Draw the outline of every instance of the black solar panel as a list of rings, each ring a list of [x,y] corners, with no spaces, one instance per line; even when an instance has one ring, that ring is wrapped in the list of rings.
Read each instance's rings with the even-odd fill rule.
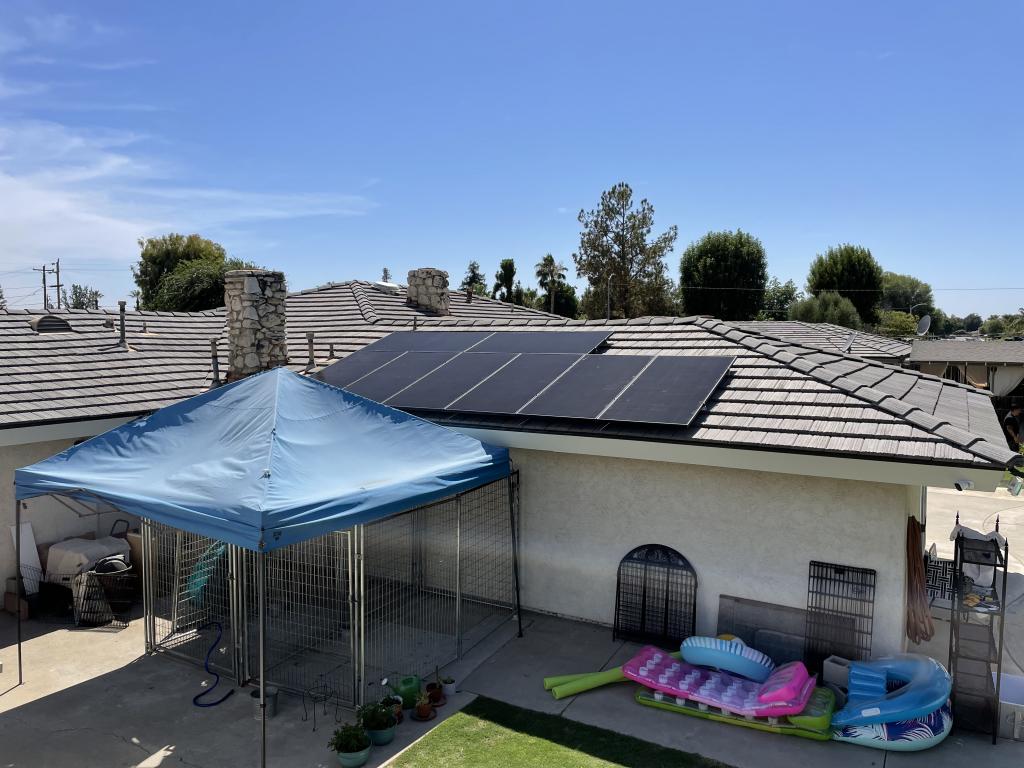
[[[450,352],[406,352],[387,364],[346,387],[350,391],[378,402],[383,402],[459,353]]]
[[[481,343],[473,348],[472,352],[564,353],[576,353],[583,354],[591,352],[608,338],[610,331],[581,331],[577,332],[533,331],[497,331]]]
[[[392,333],[369,346],[367,350],[380,351],[384,350],[407,351],[430,351],[434,352],[455,351],[464,351],[491,335],[490,331],[398,331]]]
[[[400,392],[388,401],[387,405],[403,408],[441,410],[515,357],[512,353],[482,353],[468,352],[457,356],[408,388]]]
[[[735,358],[731,357],[661,356],[655,358],[643,372],[598,418],[602,420],[657,424],[688,425],[724,377]]]
[[[601,354],[585,356],[554,383],[520,411],[520,414],[563,418],[595,419],[615,398],[654,358],[650,357]]]
[[[492,376],[451,404],[449,410],[455,411],[503,414],[514,414],[551,382],[580,358],[580,354],[557,354],[540,353],[536,354],[521,354]]]
[[[345,387],[362,377],[399,356],[402,352],[394,351],[377,351],[369,349],[365,349],[354,353],[325,368],[318,376],[323,381],[336,387]]]

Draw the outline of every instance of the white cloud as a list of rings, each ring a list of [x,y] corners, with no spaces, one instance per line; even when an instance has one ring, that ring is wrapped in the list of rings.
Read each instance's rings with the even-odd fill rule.
[[[98,71],[114,71],[137,68],[151,65],[157,62],[153,59],[127,59],[102,62],[81,62],[76,65],[86,69]]]
[[[172,231],[224,232],[240,225],[317,216],[360,216],[372,210],[374,203],[362,195],[317,193],[274,193],[187,184],[181,170],[145,154],[148,136],[124,131],[83,131],[53,122],[26,121],[0,124],[0,232],[4,233],[4,269],[26,268],[58,257],[123,266],[137,259],[137,238]]]
[[[25,48],[27,44],[27,40],[23,37],[0,27],[0,55],[17,51]]]
[[[36,94],[47,90],[46,84],[28,82],[12,81],[0,76],[0,99],[11,98],[26,95]]]
[[[49,14],[38,16],[31,16],[25,19],[25,24],[34,39],[44,43],[59,44],[71,40],[76,33],[77,24],[74,18],[67,14]]]

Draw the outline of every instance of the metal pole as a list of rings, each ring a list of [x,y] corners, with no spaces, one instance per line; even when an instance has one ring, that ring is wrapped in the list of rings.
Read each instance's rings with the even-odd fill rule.
[[[513,570],[515,594],[515,606],[518,624],[518,637],[523,637],[522,620],[522,614],[520,598],[520,587],[518,553],[518,541],[515,511],[515,502],[516,492],[513,484],[518,482],[518,472],[513,472],[508,479],[509,513],[513,560]]]
[[[456,594],[455,617],[457,633],[457,658],[461,660],[463,652],[462,594],[461,549],[461,530],[463,506],[461,493],[456,499],[457,515],[456,546],[456,556],[455,560],[456,570]]]
[[[144,624],[144,645],[146,653],[151,653],[153,649],[153,640],[150,629],[150,618],[153,612],[149,589],[150,581],[152,577],[148,566],[149,560],[149,528],[148,519],[142,517],[141,527],[142,562],[136,565],[142,569],[143,620]]]
[[[22,538],[21,525],[21,513],[23,502],[19,499],[16,503],[16,524],[15,531],[17,582],[16,608],[17,618],[18,672],[18,684],[23,685],[22,629],[22,618],[21,601],[24,590],[24,583],[21,562],[21,542]]]
[[[266,718],[265,685],[266,676],[265,655],[266,629],[265,614],[266,580],[265,553],[261,551],[258,555],[258,599],[259,651],[259,667],[260,673],[259,684],[261,724],[260,759],[260,768],[266,768]]]
[[[358,591],[357,600],[358,604],[359,656],[357,673],[358,677],[357,704],[361,706],[364,702],[365,684],[365,637],[366,615],[365,584],[364,557],[364,525],[356,526],[357,545]]]

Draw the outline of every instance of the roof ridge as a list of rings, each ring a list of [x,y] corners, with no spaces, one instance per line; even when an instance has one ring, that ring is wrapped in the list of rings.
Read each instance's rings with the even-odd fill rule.
[[[352,294],[360,313],[367,322],[374,324],[378,322],[380,318],[368,296],[365,293],[364,284],[360,281],[351,281],[347,286]]]
[[[790,351],[776,347],[767,342],[753,343],[749,337],[756,336],[764,338],[763,334],[749,332],[714,319],[700,319],[696,323],[707,330],[717,334],[840,391],[865,402],[918,428],[930,432],[955,448],[969,452],[986,461],[994,461],[993,456],[1000,456],[1004,465],[1024,466],[1024,455],[993,445],[983,437],[974,435],[914,404],[906,408],[896,407],[891,403],[909,404],[894,396],[849,380],[846,372],[835,376],[828,376],[821,372],[823,365],[806,359]],[[860,370],[868,366],[875,366],[892,371],[896,371],[927,380],[937,380],[942,386],[954,383],[916,371],[878,363],[869,359],[838,352],[834,353],[790,343],[789,345],[812,354],[832,354],[840,358],[854,360],[864,364]],[[954,441],[955,430],[974,438],[967,443]],[[976,447],[981,443],[992,449],[982,453]],[[878,397],[869,397],[867,392],[875,393]]]

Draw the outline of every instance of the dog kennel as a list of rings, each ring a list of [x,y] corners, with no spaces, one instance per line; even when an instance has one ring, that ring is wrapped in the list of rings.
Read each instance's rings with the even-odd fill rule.
[[[261,708],[270,684],[322,701],[359,705],[384,675],[429,672],[455,659],[519,610],[517,550],[517,478],[506,451],[280,367],[207,392],[120,427],[15,473],[18,531],[25,499],[47,494],[106,504],[143,520],[144,621],[147,651],[171,653],[227,672],[239,682],[257,681]],[[266,719],[261,718],[261,763],[265,765]],[[23,680],[20,613],[18,627],[19,681]],[[17,563],[23,564],[19,535],[16,539]],[[19,567],[21,590],[26,577]]]

